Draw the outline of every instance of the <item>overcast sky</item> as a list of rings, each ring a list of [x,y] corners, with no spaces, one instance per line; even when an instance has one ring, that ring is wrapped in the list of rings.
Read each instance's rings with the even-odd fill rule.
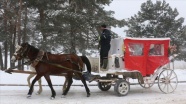
[[[114,17],[118,19],[125,19],[129,18],[135,14],[137,14],[138,11],[140,11],[141,5],[143,3],[147,1],[148,0],[113,0],[113,1],[110,5],[105,7],[106,10],[111,10],[115,12]],[[166,3],[170,3],[168,4],[170,5],[172,9],[177,8],[177,9],[179,13],[178,19],[180,17],[186,18],[186,0],[166,0]],[[125,28],[112,28],[112,32],[113,31],[119,35],[120,36],[124,37],[125,35],[125,33],[123,32]],[[151,0],[155,3],[157,1],[155,0]],[[184,25],[186,25],[186,19],[184,22]],[[164,0],[160,0],[162,1]]]

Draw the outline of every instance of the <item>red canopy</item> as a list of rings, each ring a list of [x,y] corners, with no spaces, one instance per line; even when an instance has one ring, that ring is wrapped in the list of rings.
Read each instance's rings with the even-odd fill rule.
[[[126,49],[125,50],[125,56],[124,54],[125,62],[125,67],[129,70],[136,70],[140,71],[143,76],[146,76],[154,73],[155,70],[159,67],[168,63],[169,61],[168,55],[168,51],[170,40],[170,38],[144,38],[146,39],[140,38],[125,38],[124,40],[124,44]]]

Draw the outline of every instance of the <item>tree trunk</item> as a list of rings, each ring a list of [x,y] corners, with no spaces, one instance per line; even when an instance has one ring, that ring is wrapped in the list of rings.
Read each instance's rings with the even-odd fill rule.
[[[14,46],[12,41],[11,40],[9,46],[10,44],[9,48],[10,46],[10,56],[9,54],[10,58],[9,56],[11,62],[11,59],[13,55],[14,50]],[[10,62],[10,67],[14,67],[14,63],[12,63]],[[13,35],[11,35],[11,39],[13,39]]]
[[[4,42],[5,56],[4,54],[5,58],[4,56],[4,61],[5,65],[4,63],[4,69],[8,69],[7,68],[8,59],[7,61],[8,57],[8,48],[7,41]]]
[[[4,14],[3,14],[3,24],[4,26],[3,27],[4,27],[4,34],[7,34],[6,36],[6,39],[4,43],[4,50],[6,50],[4,51],[4,69],[7,69],[7,56],[8,56],[8,45],[7,45],[7,39],[8,39],[8,29],[7,28],[9,28],[7,27],[7,20],[8,18],[7,18],[6,14],[7,15],[7,1],[4,0],[4,5],[3,4]],[[3,51],[1,50],[1,51]],[[2,52],[1,53],[2,53]]]
[[[41,48],[44,50],[46,50],[46,44],[47,38],[45,30],[44,32],[45,23],[44,25],[45,17],[44,10],[42,8],[38,8],[40,17],[40,30],[42,34],[43,38],[42,44]]]
[[[10,36],[11,41],[9,41],[9,45],[10,49],[9,48],[10,53],[9,55],[10,57],[9,58],[11,62],[11,59],[15,50],[15,46],[14,48],[15,42],[15,37],[14,39],[16,32],[15,27],[16,27],[14,22],[10,21],[9,23],[10,23],[9,31],[11,35]],[[10,61],[10,67],[14,67],[15,65],[15,63],[11,63]]]
[[[21,42],[21,19],[22,5],[22,0],[20,0],[20,7],[18,13],[17,25],[16,23],[17,27],[17,32],[18,40],[18,44],[22,43]],[[22,60],[20,61],[18,61],[18,66],[21,66],[19,67],[18,68],[18,69],[23,70],[24,70],[23,67],[22,65],[21,67],[22,62]]]
[[[75,36],[75,31],[74,33],[75,29],[74,31],[75,27],[74,28],[71,22],[71,24],[70,37],[70,41],[71,47],[70,45],[71,49],[70,47],[70,53],[72,53],[76,54],[76,48],[75,50],[76,46],[75,45],[76,41]]]
[[[13,54],[15,51],[15,45],[17,44],[16,41],[16,25],[14,23],[13,27],[12,31],[13,29],[12,35],[13,33],[13,40],[12,44],[13,42],[12,47],[12,51],[13,51],[12,55],[10,53],[11,58]],[[14,67],[15,65],[15,63],[12,63],[11,66]]]
[[[27,13],[27,6],[26,4],[25,11],[25,18],[24,25],[23,38],[23,42],[24,42],[28,41],[26,40],[27,28],[27,20],[28,22]]]
[[[2,50],[0,45],[0,70],[4,70],[3,63]]]

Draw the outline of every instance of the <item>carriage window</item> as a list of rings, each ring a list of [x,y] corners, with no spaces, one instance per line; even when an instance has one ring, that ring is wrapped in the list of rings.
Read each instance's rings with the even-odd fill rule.
[[[144,45],[139,43],[129,43],[128,48],[129,46],[129,49],[130,55],[135,56],[139,56],[143,55],[143,53]]]
[[[149,55],[151,56],[155,56],[160,55],[160,56],[164,55],[164,45],[162,44],[151,44],[150,46]]]

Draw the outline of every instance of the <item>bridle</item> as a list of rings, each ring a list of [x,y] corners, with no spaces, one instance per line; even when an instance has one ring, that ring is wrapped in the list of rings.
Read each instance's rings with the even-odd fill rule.
[[[30,45],[27,45],[25,49],[23,51],[21,55],[22,58],[27,58],[28,56],[29,50],[30,52],[31,47],[27,47]]]

